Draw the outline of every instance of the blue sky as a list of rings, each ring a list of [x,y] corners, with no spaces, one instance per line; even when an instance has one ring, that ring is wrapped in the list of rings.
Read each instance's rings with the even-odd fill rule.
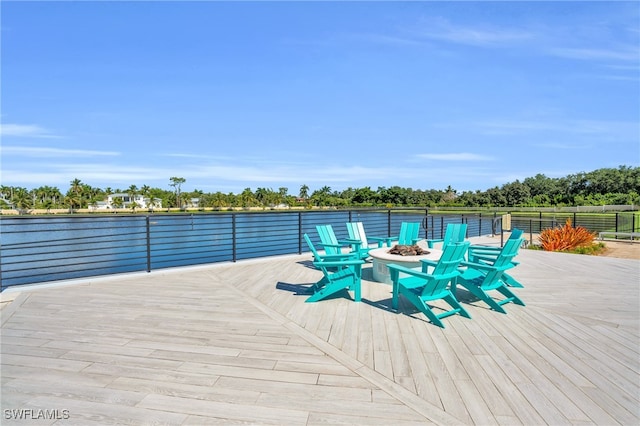
[[[66,191],[75,178],[95,187],[127,188],[132,184],[170,189],[170,176],[186,178],[183,190],[241,193],[244,188],[286,188],[295,195],[304,184],[312,191],[328,185],[332,189],[397,186],[424,189],[484,190],[541,173],[554,178],[605,167],[640,166],[640,5],[636,2],[77,2],[2,2],[1,184],[31,188],[47,185]]]

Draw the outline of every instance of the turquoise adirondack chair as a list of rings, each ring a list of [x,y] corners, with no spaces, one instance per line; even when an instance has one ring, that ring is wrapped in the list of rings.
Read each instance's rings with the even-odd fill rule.
[[[362,222],[347,222],[346,225],[350,240],[360,241],[360,244],[352,244],[352,252],[357,252],[363,260],[369,257],[370,246],[365,232],[364,227]]]
[[[505,271],[516,266],[512,260],[517,254],[524,239],[519,239],[509,239],[504,246],[492,264],[468,262],[462,262],[461,265],[467,267],[464,271],[456,280],[456,284],[461,286],[486,303],[493,309],[502,313],[507,313],[501,306],[510,302],[524,306],[524,302],[508,289],[505,280]],[[495,290],[502,294],[505,298],[501,300],[494,299],[488,292]]]
[[[422,270],[408,268],[394,264],[388,264],[393,285],[392,307],[398,311],[399,297],[400,293],[429,318],[432,323],[443,328],[442,318],[458,313],[463,317],[472,318],[469,314],[459,303],[451,289],[456,287],[454,283],[450,286],[460,274],[458,267],[464,259],[470,243],[466,241],[446,245],[439,261],[422,260]],[[438,314],[434,313],[428,303],[435,300],[444,300],[454,309]],[[400,273],[409,275],[400,278]],[[429,268],[433,269],[429,273]]]
[[[344,289],[354,292],[353,300],[357,302],[361,302],[361,266],[366,262],[358,259],[352,259],[350,260],[339,260],[335,261],[325,260],[318,262],[313,262],[314,266],[322,271],[324,277],[313,286],[314,294],[308,298],[305,302],[316,302],[336,293]]]
[[[467,224],[460,223],[458,224],[447,224],[445,232],[444,238],[440,239],[427,239],[427,244],[429,248],[434,248],[434,244],[439,242],[443,242],[442,248],[451,243],[463,242],[466,238],[467,228]]]
[[[396,241],[396,244],[403,245],[411,245],[415,244],[420,240],[419,236],[420,224],[419,222],[402,222],[400,230],[398,236],[384,237],[370,237],[370,239],[378,242],[378,246],[382,247],[383,243],[386,243],[387,247],[392,247],[392,242]]]
[[[314,262],[329,261],[352,260],[359,258],[357,253],[349,253],[327,254],[320,254],[312,242],[308,234],[305,233],[303,236],[307,245],[309,248],[313,256]]]
[[[366,253],[361,252],[360,248],[361,244],[361,240],[355,239],[350,239],[338,240],[331,225],[317,225],[316,228],[320,238],[321,244],[327,254],[343,254],[342,248],[346,248],[351,247],[351,252],[358,254],[359,258],[364,258],[368,257],[368,252]]]
[[[502,249],[501,247],[492,247],[477,245],[473,245],[469,247],[468,256],[468,261],[476,263],[483,263],[491,265],[494,263],[499,254]],[[509,274],[505,272],[502,279],[508,286],[513,287],[523,288],[523,285]],[[518,239],[522,238],[523,230],[514,228],[509,236],[508,240]],[[512,261],[513,265],[518,266],[519,262]]]
[[[312,286],[313,294],[304,302],[316,302],[344,289],[350,290],[354,292],[354,301],[359,302],[361,299],[361,265],[365,263],[363,260],[356,258],[357,254],[350,254],[348,253],[323,255],[319,254],[308,235],[304,234],[303,236],[314,257],[313,265],[323,273],[323,277]]]

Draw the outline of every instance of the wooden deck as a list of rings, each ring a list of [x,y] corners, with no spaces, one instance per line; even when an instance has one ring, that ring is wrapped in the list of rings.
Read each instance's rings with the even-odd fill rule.
[[[522,250],[512,274],[527,287],[515,290],[528,306],[505,305],[508,315],[496,313],[461,291],[459,295],[473,318],[455,316],[444,319],[445,330],[430,324],[422,314],[401,303],[401,315],[390,310],[391,286],[371,281],[370,265],[365,266],[362,303],[354,303],[347,294],[317,303],[305,303],[301,292],[321,275],[309,265],[310,255],[282,257],[81,281],[72,284],[4,291],[2,315],[1,350],[2,424],[165,424],[188,425],[213,424],[284,424],[288,425],[349,424],[413,425],[420,424],[568,424],[627,425],[640,423],[640,261]]]

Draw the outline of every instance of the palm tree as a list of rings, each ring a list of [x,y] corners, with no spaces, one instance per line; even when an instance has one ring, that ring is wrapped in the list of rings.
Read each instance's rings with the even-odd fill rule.
[[[278,191],[279,201],[278,199],[278,204],[282,203],[286,203],[288,188],[286,187],[279,187]]]
[[[133,211],[135,211],[136,204],[135,197],[137,194],[138,189],[137,186],[132,184],[128,189],[126,193],[130,196],[129,197]]]
[[[113,207],[117,209],[121,208],[123,205],[123,201],[121,197],[115,197],[112,202]]]
[[[31,197],[29,193],[26,188],[14,188],[13,193],[13,197],[11,201],[14,205],[21,213],[32,206],[32,202]]]
[[[71,212],[73,212],[73,208],[77,205],[80,208],[82,201],[82,197],[83,185],[80,179],[76,178],[70,182],[71,186],[68,193],[68,197],[70,205]]]
[[[253,193],[250,188],[245,188],[241,194],[239,196],[239,200],[241,204],[241,206],[246,208],[249,207],[256,205],[258,201],[255,197]]]
[[[178,207],[180,208],[182,207],[181,202],[180,191],[181,193],[181,184],[185,183],[186,181],[187,180],[181,177],[171,177],[170,180],[171,181],[170,186],[174,187]]]
[[[60,190],[56,187],[52,187],[50,191],[49,196],[52,201],[53,205],[53,207],[57,207],[61,204],[61,200],[63,200],[63,196]]]
[[[300,188],[299,196],[301,199],[305,199],[308,198],[308,194],[309,188],[306,184],[303,184]]]
[[[45,203],[45,201],[49,196],[51,189],[49,186],[39,186],[41,187],[37,188],[33,191],[38,201],[41,205]],[[34,207],[36,207],[35,204],[34,202]]]
[[[148,207],[149,211],[153,211],[153,205],[154,207],[153,199],[150,193],[151,189],[148,185],[143,185],[140,189],[140,191],[143,196],[145,200],[148,200],[147,205],[147,209]]]
[[[0,187],[0,195],[1,195],[6,199],[11,199],[13,191],[13,188],[9,186],[3,185],[1,186]]]

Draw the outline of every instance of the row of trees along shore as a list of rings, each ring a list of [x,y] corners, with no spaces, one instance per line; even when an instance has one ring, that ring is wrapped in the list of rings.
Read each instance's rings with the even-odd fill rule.
[[[618,168],[603,168],[588,172],[583,172],[559,178],[550,178],[542,174],[508,183],[483,191],[457,191],[450,186],[443,190],[402,188],[398,186],[378,187],[375,191],[369,187],[351,188],[341,191],[333,191],[327,185],[311,192],[307,185],[301,185],[297,194],[291,195],[288,188],[282,186],[276,191],[270,188],[258,188],[254,191],[248,188],[238,194],[217,192],[209,194],[199,190],[181,192],[181,186],[187,179],[180,177],[171,177],[168,185],[172,190],[132,185],[125,189],[97,188],[74,178],[65,194],[57,187],[45,186],[33,189],[0,185],[1,208],[32,209],[57,209],[61,208],[78,209],[95,207],[99,201],[103,201],[112,193],[126,193],[132,198],[138,194],[150,199],[161,199],[163,208],[187,207],[191,205],[193,199],[198,199],[198,207],[220,209],[239,207],[272,207],[280,205],[309,207],[318,206],[353,207],[416,207],[420,206],[437,207],[533,207],[640,204],[640,167],[619,166]]]

